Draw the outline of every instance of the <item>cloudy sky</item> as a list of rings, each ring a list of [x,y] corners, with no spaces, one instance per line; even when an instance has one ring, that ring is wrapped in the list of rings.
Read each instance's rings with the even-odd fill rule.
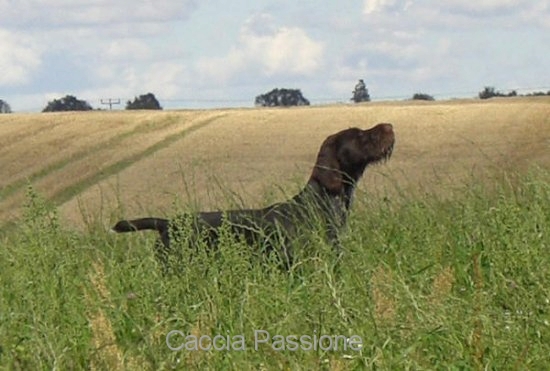
[[[231,0],[0,0],[0,99],[7,101],[15,112],[39,111],[52,99],[71,93],[99,108],[101,99],[120,98],[123,103],[137,95],[153,92],[165,108],[253,106],[254,97],[275,87],[298,88],[314,104],[349,101],[354,86],[359,78],[364,79],[373,100],[407,99],[417,92],[429,93],[439,99],[451,97],[473,97],[487,84],[503,91],[515,88],[519,91],[550,90],[550,0],[300,0]]]

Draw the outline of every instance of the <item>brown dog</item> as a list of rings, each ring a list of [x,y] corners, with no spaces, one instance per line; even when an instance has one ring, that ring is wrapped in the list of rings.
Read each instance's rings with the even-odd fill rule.
[[[198,231],[206,232],[208,244],[212,246],[218,241],[219,229],[225,222],[233,235],[243,238],[250,245],[262,251],[276,251],[281,254],[287,269],[292,263],[291,242],[299,235],[301,228],[311,229],[313,224],[323,227],[331,243],[338,243],[338,230],[345,224],[356,184],[368,165],[389,159],[392,153],[395,140],[392,124],[383,123],[366,130],[352,128],[341,131],[326,138],[321,147],[310,178],[303,190],[286,202],[277,203],[261,209],[246,209],[223,211],[200,212],[193,216],[193,227]],[[156,230],[160,235],[160,243],[157,243],[157,257],[165,265],[167,257],[174,244],[172,240],[182,234],[182,227],[178,223],[179,217],[173,220],[151,217],[120,221],[111,229],[116,232],[130,232],[142,230]]]

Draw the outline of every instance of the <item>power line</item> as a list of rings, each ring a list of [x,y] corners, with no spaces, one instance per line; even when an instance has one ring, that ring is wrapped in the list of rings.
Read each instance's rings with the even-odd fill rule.
[[[120,100],[119,98],[115,99],[109,98],[107,99],[102,99],[101,98],[100,103],[104,105],[109,105],[109,110],[112,110],[112,106],[120,104]]]

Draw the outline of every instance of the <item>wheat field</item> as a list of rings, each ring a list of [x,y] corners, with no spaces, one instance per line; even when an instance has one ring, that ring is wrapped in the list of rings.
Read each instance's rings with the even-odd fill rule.
[[[394,123],[397,140],[394,156],[389,163],[369,169],[359,188],[386,193],[407,187],[444,194],[449,186],[476,177],[485,178],[495,170],[522,170],[535,165],[550,166],[550,100],[546,98],[521,98],[484,101],[402,102],[278,109],[235,109],[152,112],[104,112],[0,115],[0,222],[17,219],[27,184],[32,184],[38,192],[53,200],[60,208],[63,218],[75,226],[83,225],[82,213],[107,223],[123,212],[131,215],[147,212],[169,214],[175,201],[208,209],[220,209],[228,206],[228,199],[253,207],[261,205],[268,198],[281,199],[295,192],[308,177],[319,146],[325,137],[339,130],[353,126],[367,128],[379,122]]]

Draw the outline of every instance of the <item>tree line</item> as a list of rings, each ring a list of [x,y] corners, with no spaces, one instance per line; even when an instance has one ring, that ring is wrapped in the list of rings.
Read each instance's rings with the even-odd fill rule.
[[[74,96],[70,95],[66,95],[65,97],[59,99],[55,99],[49,102],[42,112],[76,111],[86,111],[93,110],[92,106],[86,101],[78,99]],[[134,101],[127,101],[125,108],[127,110],[138,110],[142,109],[151,110],[161,110],[162,108],[156,97],[151,93],[147,93],[134,98]]]
[[[94,109],[87,101],[79,99],[72,95],[67,95],[65,96],[48,102],[42,112],[82,111],[89,111]],[[153,93],[148,93],[135,97],[133,101],[129,100],[126,103],[125,110],[163,110],[158,100]],[[0,113],[12,113],[11,106],[5,101],[0,99]]]
[[[256,96],[254,102],[255,106],[260,107],[277,107],[300,106],[310,105],[310,101],[304,97],[300,89],[275,88],[269,92]],[[43,112],[76,111],[89,111],[94,109],[88,102],[79,99],[72,95],[67,95],[61,98],[50,101],[42,111]],[[153,93],[149,93],[137,96],[132,100],[127,100],[125,110],[162,110],[160,103]],[[547,93],[541,91],[520,95],[514,90],[508,93],[503,93],[490,86],[485,86],[483,90],[478,93],[478,99],[488,99],[496,97],[539,96],[550,96],[550,89]],[[363,79],[359,79],[352,93],[351,101],[355,103],[368,102],[371,100],[369,92]],[[436,99],[432,95],[420,92],[415,94],[409,99],[414,100],[434,101]],[[0,114],[8,113],[12,113],[11,106],[5,101],[0,98]]]

